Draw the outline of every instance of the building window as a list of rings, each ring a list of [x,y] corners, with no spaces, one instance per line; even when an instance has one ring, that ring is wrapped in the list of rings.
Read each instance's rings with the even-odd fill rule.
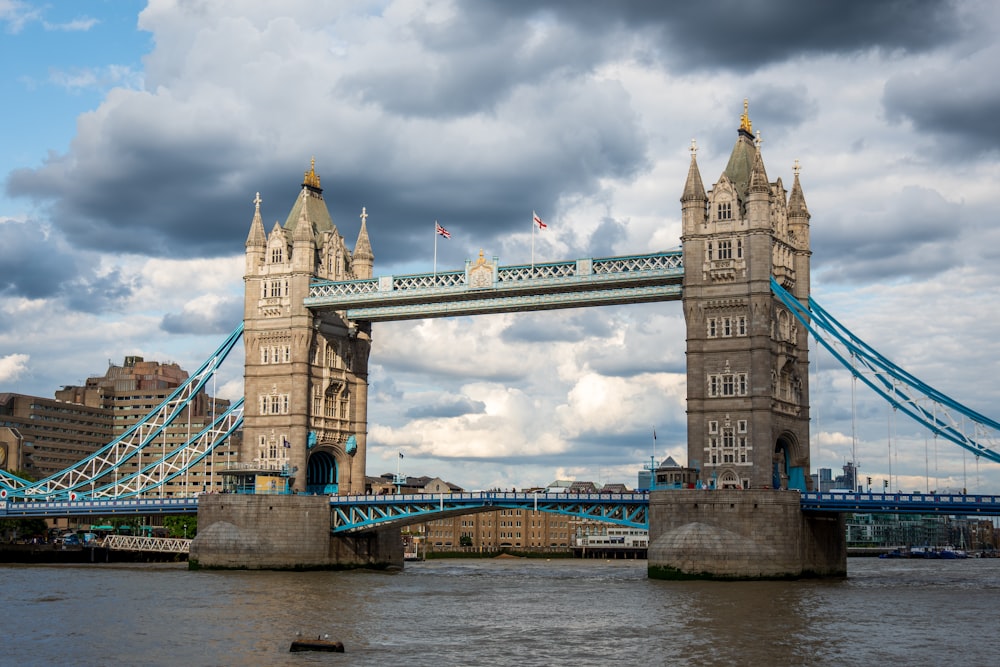
[[[724,317],[722,321],[723,327],[723,337],[732,337],[732,319],[729,317]]]
[[[708,393],[710,397],[727,396],[745,396],[748,392],[748,382],[746,373],[722,373],[708,375]]]
[[[270,296],[273,297],[281,297],[281,281],[271,281]]]
[[[731,240],[721,240],[718,244],[718,258],[721,260],[728,260],[732,259],[733,252]]]
[[[713,252],[713,245],[712,241],[707,243],[706,253],[707,257],[707,261],[711,261],[714,259]]]
[[[737,433],[747,433],[747,427],[748,423],[747,420],[737,420]]]
[[[717,204],[717,220],[731,220],[733,216],[732,211],[732,202],[721,202]]]
[[[736,239],[736,259],[743,259],[743,243],[742,239]]]
[[[746,316],[741,316],[737,318],[737,336],[747,336]]]
[[[283,260],[283,253],[281,247],[276,247],[272,249],[271,258],[271,263],[281,263]]]
[[[708,318],[707,323],[707,334],[709,338],[713,338],[717,337],[717,322],[716,318]]]

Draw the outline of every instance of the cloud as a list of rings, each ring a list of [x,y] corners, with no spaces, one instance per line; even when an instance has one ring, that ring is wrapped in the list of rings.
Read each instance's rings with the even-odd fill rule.
[[[31,356],[24,354],[10,354],[0,358],[0,382],[9,382],[16,381],[24,373],[28,370],[28,363]]]
[[[39,20],[41,15],[41,11],[24,2],[17,0],[0,0],[0,24],[6,25],[6,32],[13,34],[17,34],[29,23]]]
[[[88,17],[81,17],[62,23],[51,23],[43,20],[42,24],[45,30],[50,31],[75,32],[85,32],[101,22],[97,19]]]

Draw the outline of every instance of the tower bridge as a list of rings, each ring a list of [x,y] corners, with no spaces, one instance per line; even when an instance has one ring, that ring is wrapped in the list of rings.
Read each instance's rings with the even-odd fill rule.
[[[988,460],[1000,460],[993,445],[1000,424],[965,408],[895,367],[837,324],[810,299],[810,215],[796,165],[790,188],[768,177],[745,103],[729,161],[711,190],[704,187],[694,144],[681,198],[681,251],[502,266],[498,258],[481,255],[462,270],[376,277],[365,212],[352,250],[328,213],[315,164],[305,173],[300,193],[284,222],[265,231],[258,194],[245,246],[244,322],[196,375],[198,384],[186,386],[139,425],[73,469],[33,484],[0,475],[0,502],[14,497],[73,502],[91,496],[141,496],[184,469],[242,426],[240,464],[226,472],[237,491],[268,491],[279,482],[296,495],[205,494],[198,499],[199,537],[192,546],[192,558],[216,566],[294,567],[396,561],[399,542],[370,527],[459,511],[461,507],[419,500],[362,500],[366,473],[368,369],[374,323],[394,320],[681,300],[686,324],[688,470],[700,489],[653,490],[642,508],[650,533],[650,575],[757,578],[844,574],[847,564],[842,513],[850,506],[810,496],[809,332],[830,349],[847,348],[836,357],[849,367],[860,358],[874,390],[940,435]],[[204,433],[188,453],[164,459],[123,480],[117,474],[122,462],[152,444],[243,334],[245,399]],[[331,517],[333,530],[345,536],[330,541]],[[625,502],[608,512],[627,512]]]

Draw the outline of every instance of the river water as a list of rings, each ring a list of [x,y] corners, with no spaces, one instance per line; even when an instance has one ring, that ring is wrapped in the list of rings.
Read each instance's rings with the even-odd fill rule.
[[[457,665],[995,665],[1000,663],[996,641],[1000,623],[1000,559],[970,559],[962,561],[850,559],[844,580],[785,582],[666,582],[646,579],[646,561],[471,559],[407,563],[404,572],[188,572],[185,565],[0,565],[0,621],[3,664],[36,665],[373,665],[444,666]],[[327,634],[345,644],[345,654],[287,652],[297,632],[313,636]]]

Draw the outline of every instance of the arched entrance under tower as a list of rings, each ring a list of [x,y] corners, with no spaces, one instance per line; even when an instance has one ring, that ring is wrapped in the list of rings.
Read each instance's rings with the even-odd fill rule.
[[[805,470],[800,466],[793,465],[793,461],[801,460],[797,453],[798,445],[793,435],[789,433],[784,433],[776,440],[772,461],[772,486],[776,489],[795,489],[806,492]]]
[[[338,466],[335,458],[330,452],[321,450],[311,454],[308,461],[307,470],[307,479],[306,492],[310,494],[317,494],[326,495],[338,493]]]

